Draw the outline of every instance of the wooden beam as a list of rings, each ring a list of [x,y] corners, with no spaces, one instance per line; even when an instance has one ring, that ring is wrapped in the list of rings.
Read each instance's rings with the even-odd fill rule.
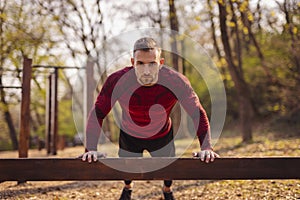
[[[32,67],[32,59],[28,59],[27,57],[24,57],[23,66],[22,87],[22,93],[20,121],[20,125],[19,146],[19,156],[20,158],[24,158],[28,156],[29,141],[30,133],[30,93],[31,87]]]
[[[59,66],[45,65],[34,65],[31,67],[36,68],[43,68],[58,69],[79,69],[77,70],[81,69],[84,69],[84,67],[70,66]]]
[[[236,179],[300,179],[300,157],[269,157],[267,158],[224,158],[218,159],[213,162],[208,164],[200,161],[199,159],[185,158],[174,159],[172,163],[165,167],[152,172],[145,172],[145,170],[154,167],[163,162],[170,162],[172,158],[106,158],[94,163],[90,163],[84,162],[79,159],[67,158],[38,158],[0,159],[0,181],[56,181],[79,180],[122,180],[126,179],[139,180],[162,180],[166,179],[181,180],[213,180]],[[131,173],[119,171],[107,166],[112,164],[137,171],[137,173]]]

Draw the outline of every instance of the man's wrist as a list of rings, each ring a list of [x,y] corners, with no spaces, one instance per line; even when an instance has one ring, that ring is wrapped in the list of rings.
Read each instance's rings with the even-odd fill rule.
[[[202,148],[203,147],[199,148],[202,150],[200,151],[209,150],[213,151],[213,148],[212,147]]]
[[[97,151],[97,148],[85,148],[85,152],[93,151]]]

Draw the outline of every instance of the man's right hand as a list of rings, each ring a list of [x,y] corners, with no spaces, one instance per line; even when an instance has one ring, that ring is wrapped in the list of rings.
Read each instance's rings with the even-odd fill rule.
[[[106,156],[106,154],[104,153],[99,152],[95,151],[89,151],[85,153],[78,157],[82,159],[82,161],[88,161],[90,164],[93,160],[95,163],[98,159],[99,158],[105,158]]]

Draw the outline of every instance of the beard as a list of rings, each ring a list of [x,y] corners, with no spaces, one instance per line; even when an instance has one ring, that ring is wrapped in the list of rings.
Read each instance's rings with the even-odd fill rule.
[[[157,81],[157,80],[156,76],[142,76],[139,78],[139,82],[143,84],[142,85],[146,86],[150,86],[155,84]]]

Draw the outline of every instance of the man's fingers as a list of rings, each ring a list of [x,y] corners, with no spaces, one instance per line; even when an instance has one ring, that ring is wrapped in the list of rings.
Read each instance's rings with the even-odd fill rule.
[[[215,158],[215,153],[213,151],[211,154],[211,162],[213,162]]]
[[[193,157],[199,157],[201,161],[208,163],[210,162],[214,162],[215,158],[220,158],[220,156],[218,154],[211,150],[203,150],[199,152],[193,152]]]
[[[105,153],[101,153],[96,151],[91,151],[87,152],[77,158],[81,158],[83,160],[81,161],[86,161],[90,163],[92,162],[96,162],[98,159],[99,158],[105,158],[106,156],[106,154]]]
[[[211,152],[209,151],[205,151],[205,156],[206,158],[205,159],[206,163],[209,163],[211,158]]]
[[[87,158],[89,163],[93,162],[92,161],[92,154],[90,153],[88,153]]]
[[[97,152],[93,154],[93,161],[96,162],[97,160]]]
[[[81,154],[82,161],[86,161],[86,155],[87,157],[86,153],[82,155]]]
[[[204,161],[205,157],[205,152],[207,151],[201,151],[200,153],[200,157],[201,161]]]

